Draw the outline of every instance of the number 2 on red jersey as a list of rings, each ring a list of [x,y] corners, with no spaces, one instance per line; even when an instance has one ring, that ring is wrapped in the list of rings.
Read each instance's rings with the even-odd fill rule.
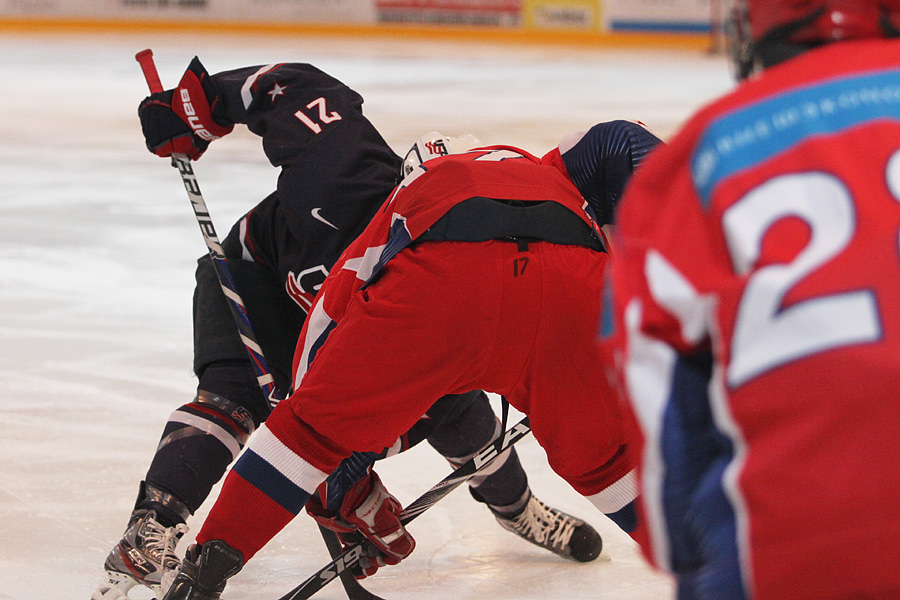
[[[730,386],[736,387],[761,374],[787,363],[824,351],[848,345],[877,341],[882,335],[879,310],[873,289],[846,290],[835,288],[784,306],[784,298],[801,281],[834,260],[847,248],[856,233],[856,207],[849,189],[837,175],[821,171],[807,171],[776,176],[748,192],[724,212],[722,221],[732,263],[738,275],[750,275],[737,308],[727,378]],[[801,220],[809,229],[809,240],[790,262],[768,264],[753,271],[762,251],[764,237],[778,221],[789,217]],[[885,176],[888,188],[894,199],[900,202],[900,151],[896,151],[888,161]]]

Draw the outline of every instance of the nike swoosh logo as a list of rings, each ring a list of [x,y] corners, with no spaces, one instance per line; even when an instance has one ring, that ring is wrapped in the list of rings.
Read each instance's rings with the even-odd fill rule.
[[[312,217],[321,222],[337,230],[340,229],[320,215],[321,208],[318,207],[311,210]]]

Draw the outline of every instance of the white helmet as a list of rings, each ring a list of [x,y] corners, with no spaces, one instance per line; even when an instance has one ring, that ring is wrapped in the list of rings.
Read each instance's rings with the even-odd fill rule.
[[[423,135],[408,151],[403,162],[403,177],[407,176],[417,167],[426,161],[443,156],[465,152],[482,145],[474,135],[466,134],[459,137],[448,137],[434,130]]]

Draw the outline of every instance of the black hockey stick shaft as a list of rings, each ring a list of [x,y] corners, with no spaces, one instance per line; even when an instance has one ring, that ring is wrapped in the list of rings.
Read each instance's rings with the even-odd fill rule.
[[[282,399],[276,387],[272,374],[248,317],[245,305],[237,289],[215,229],[188,156],[184,154],[172,154],[172,165],[178,169],[206,244],[222,290],[226,298],[240,336],[255,371],[258,383],[272,408]],[[140,65],[151,93],[164,91],[150,48],[137,53],[135,58]],[[382,600],[361,586],[357,580],[348,572],[341,579],[349,600]],[[324,528],[319,528],[330,554],[333,558],[341,552],[341,545],[336,533]]]
[[[421,514],[489,464],[504,451],[520,440],[531,431],[527,416],[507,431],[493,443],[486,447],[477,455],[459,467],[407,506],[401,514],[401,522],[405,525]],[[346,548],[343,553],[295,588],[278,600],[307,600],[340,575],[350,570],[362,557],[365,540]]]
[[[349,570],[344,570],[339,576],[349,600],[384,600],[373,594],[361,585]],[[336,559],[343,553],[343,546],[336,533],[319,524],[319,529],[330,555],[332,559]]]

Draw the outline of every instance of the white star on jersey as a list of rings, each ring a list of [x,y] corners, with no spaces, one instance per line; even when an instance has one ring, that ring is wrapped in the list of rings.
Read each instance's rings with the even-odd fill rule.
[[[284,90],[285,88],[281,86],[276,82],[272,90],[268,92],[273,102],[275,101],[276,96],[284,95]]]

